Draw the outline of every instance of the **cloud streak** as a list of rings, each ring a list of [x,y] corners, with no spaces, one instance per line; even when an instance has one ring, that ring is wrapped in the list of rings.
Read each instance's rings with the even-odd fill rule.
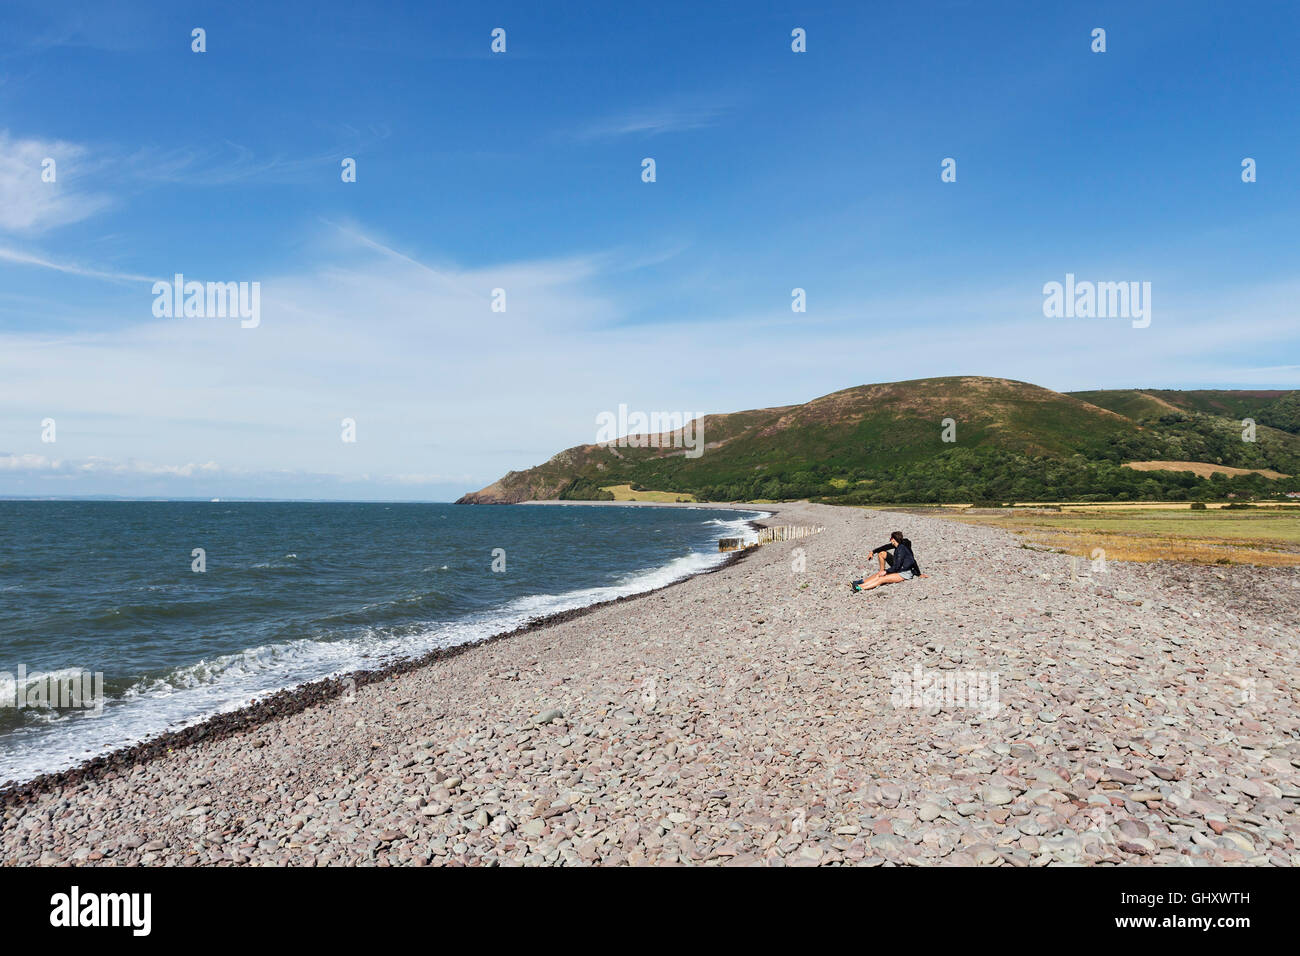
[[[198,463],[187,463],[183,465],[161,465],[143,461],[132,460],[121,461],[99,457],[93,457],[78,461],[54,458],[32,453],[0,455],[0,471],[19,472],[36,475],[84,475],[95,474],[188,477],[219,472],[219,467],[214,462]]]
[[[113,202],[106,194],[89,191],[80,185],[89,170],[99,166],[86,147],[60,140],[16,139],[8,131],[0,130],[0,231],[24,234],[38,233],[85,220],[109,207]],[[55,182],[46,182],[41,179],[45,160],[54,160]]]
[[[10,248],[0,247],[0,261],[18,265],[29,266],[77,276],[116,282],[151,282],[158,281],[157,277],[146,276],[137,274],[102,270],[70,263],[56,262],[36,254]]]
[[[665,134],[703,129],[717,126],[729,110],[730,106],[719,103],[715,105],[664,105],[638,108],[602,118],[576,131],[574,137],[581,142],[614,139],[631,136],[652,137]]]

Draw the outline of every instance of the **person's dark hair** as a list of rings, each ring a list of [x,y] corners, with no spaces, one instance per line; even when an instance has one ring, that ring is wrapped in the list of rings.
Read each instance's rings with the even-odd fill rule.
[[[891,539],[901,543],[908,543],[906,539],[901,531],[893,531],[890,535]]]

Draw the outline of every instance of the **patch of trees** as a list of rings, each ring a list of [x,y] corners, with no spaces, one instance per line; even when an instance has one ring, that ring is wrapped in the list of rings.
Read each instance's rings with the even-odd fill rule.
[[[1225,499],[1230,493],[1242,498],[1275,498],[1287,491],[1300,491],[1300,479],[1271,480],[1258,475],[1197,477],[1193,472],[1137,471],[1108,460],[1095,461],[1079,456],[1063,458],[1032,457],[994,450],[954,449],[922,462],[880,468],[867,477],[856,471],[840,475],[842,487],[802,471],[785,474],[764,474],[749,480],[676,489],[691,492],[705,501],[768,499],[773,500],[811,499],[848,504],[996,502],[1047,500],[1084,501],[1200,501]]]
[[[612,492],[603,489],[597,481],[585,476],[578,476],[565,485],[560,492],[558,497],[562,500],[583,500],[587,501],[606,500],[615,500]]]

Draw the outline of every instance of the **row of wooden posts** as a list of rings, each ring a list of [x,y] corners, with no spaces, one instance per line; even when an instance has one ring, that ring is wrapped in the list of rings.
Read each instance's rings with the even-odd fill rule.
[[[824,531],[824,526],[773,526],[760,529],[756,540],[749,545],[744,545],[744,539],[739,537],[719,538],[719,551],[730,551],[749,546],[755,546],[780,541],[794,540]]]

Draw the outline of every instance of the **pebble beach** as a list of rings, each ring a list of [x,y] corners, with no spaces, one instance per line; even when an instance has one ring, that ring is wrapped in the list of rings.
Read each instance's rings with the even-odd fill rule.
[[[1300,574],[1296,570],[1110,562],[1103,570],[1064,554],[1030,549],[1011,533],[931,517],[785,503],[765,524],[822,525],[821,534],[753,548],[714,572],[402,666],[312,685],[71,772],[40,778],[1,794],[0,859],[7,865],[931,865],[1035,867],[1065,865],[1300,865]],[[895,527],[908,535],[926,577],[856,595],[846,586]],[[921,677],[937,692],[907,695]],[[979,701],[959,690],[980,686]]]

